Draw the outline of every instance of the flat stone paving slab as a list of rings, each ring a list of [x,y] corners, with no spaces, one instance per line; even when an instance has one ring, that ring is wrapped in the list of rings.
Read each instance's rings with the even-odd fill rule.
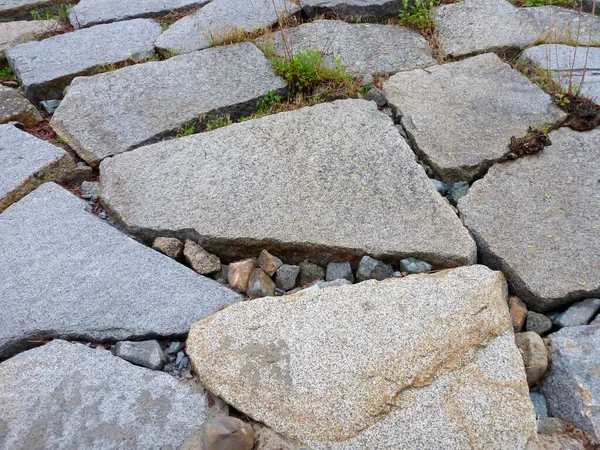
[[[68,178],[71,170],[75,169],[74,159],[62,149],[22,131],[11,125],[3,124],[0,128],[0,212],[23,197],[46,181],[61,181]]]
[[[469,266],[429,275],[416,275],[379,282],[371,281],[277,298],[266,298],[236,304],[194,324],[187,339],[186,350],[201,381],[209,390],[243,413],[285,435],[299,440],[311,449],[455,449],[480,448],[524,449],[528,439],[536,439],[536,420],[529,396],[521,354],[515,344],[507,304],[505,279],[502,274],[481,266]]]
[[[522,53],[520,59],[531,66],[540,69],[545,73],[549,72],[553,80],[566,90],[579,91],[583,96],[593,99],[596,103],[600,103],[600,48],[594,47],[578,47],[556,44],[547,44],[529,48]]]
[[[305,0],[301,1],[303,14],[309,17],[314,17],[323,14],[332,13],[341,18],[350,19],[348,18],[380,19],[397,18],[399,10],[403,8],[403,0]]]
[[[196,8],[200,8],[211,0],[141,0],[133,1],[111,0],[82,0],[69,11],[69,20],[74,28],[78,29],[109,22],[127,20],[138,18],[146,18],[155,17],[172,12],[182,12]]]
[[[0,318],[0,358],[10,356],[26,347],[28,341],[59,337],[91,340],[123,340],[155,336],[180,336],[186,334],[192,322],[211,313],[221,304],[231,302],[240,297],[229,289],[196,273],[168,257],[137,242],[106,223],[88,211],[87,203],[55,184],[47,182],[0,214],[0,308],[3,312]]]
[[[214,48],[172,58],[166,61],[146,63],[125,68],[112,72],[75,80],[52,118],[51,126],[84,159],[92,165],[98,165],[102,159],[160,139],[169,135],[173,137],[179,127],[210,113],[230,114],[232,118],[249,115],[256,110],[257,101],[271,91],[278,91],[285,88],[285,82],[280,77],[275,75],[261,51],[249,42]]]
[[[5,61],[5,49],[10,45],[15,45],[23,43],[27,41],[40,39],[47,35],[62,29],[63,25],[58,20],[36,20],[34,21],[26,21],[0,22],[0,62]]]
[[[305,50],[316,49],[331,57],[341,57],[341,64],[354,74],[371,74],[384,73],[391,74],[402,71],[425,67],[436,64],[431,55],[431,49],[425,39],[416,31],[394,25],[366,24],[368,23],[352,24],[337,20],[318,20],[289,29],[286,35],[286,42],[290,44],[295,54]],[[280,32],[274,32],[268,41],[275,47],[276,54],[284,56],[283,38]]]
[[[24,127],[29,127],[33,126],[42,120],[42,116],[32,103],[24,97],[15,89],[5,87],[0,84],[0,124],[2,124],[14,121],[21,123]]]
[[[458,205],[463,221],[477,240],[481,263],[504,272],[517,295],[536,311],[550,310],[586,297],[598,297],[600,289],[600,197],[598,186],[600,175],[600,129],[580,133],[564,127],[549,134],[552,144],[539,154],[520,158],[515,161],[493,166],[482,180],[476,182]]]
[[[16,16],[19,17],[25,13],[35,9],[39,9],[49,7],[54,5],[71,3],[72,0],[3,0],[0,6],[0,17]]]
[[[0,364],[0,404],[0,422],[3,431],[0,435],[0,447],[13,450],[52,449],[167,449],[180,448],[187,437],[199,431],[207,418],[207,404],[203,393],[167,374],[137,367],[100,348],[93,349],[83,345],[56,340],[43,346],[18,355]]]
[[[384,92],[389,103],[402,115],[401,122],[424,159],[446,182],[470,181],[484,173],[495,162],[502,158],[507,152],[511,136],[524,137],[529,127],[542,128],[562,123],[567,115],[553,104],[551,97],[521,74],[513,69],[494,54],[490,53],[452,63],[395,74],[384,84]]]
[[[87,29],[55,36],[41,41],[31,42],[15,46],[6,51],[6,57],[12,69],[21,82],[26,95],[33,100],[43,100],[53,98],[62,98],[64,89],[77,76],[89,74],[107,65],[125,62],[139,62],[154,56],[154,42],[161,32],[161,25],[149,19],[136,19],[134,20],[97,26]]]
[[[600,379],[598,375],[600,364],[600,326],[576,326],[562,329],[548,336],[551,343],[552,364],[541,384],[541,388],[547,400],[549,414],[553,417],[558,417],[571,423],[592,435],[595,440],[600,439]]]
[[[553,6],[521,8],[519,13],[530,23],[529,27],[537,33],[539,41],[570,44],[577,41],[581,45],[600,45],[600,16],[585,13],[572,9]]]
[[[538,34],[526,18],[521,14],[521,10],[515,7],[506,0],[463,0],[463,1],[437,7],[434,11],[433,18],[436,25],[436,33],[442,55],[453,57],[464,56],[493,51],[501,51],[514,48],[522,48],[534,44],[538,38]]]
[[[159,143],[106,159],[100,166],[103,202],[132,233],[152,238],[168,230],[181,237],[202,237],[203,247],[227,260],[255,255],[265,248],[289,262],[299,262],[308,257],[315,262],[358,260],[365,254],[399,261],[399,257],[414,256],[443,267],[475,263],[475,248],[471,238],[429,180],[389,118],[377,110],[375,103],[362,100],[343,100],[239,123],[209,132]]]
[[[206,48],[219,43],[226,37],[244,32],[254,32],[266,27],[270,27],[278,22],[278,18],[284,19],[298,12],[300,8],[298,4],[290,0],[219,0],[213,0],[197,12],[183,18],[173,24],[156,42],[156,46],[159,50],[178,53],[187,53]]]

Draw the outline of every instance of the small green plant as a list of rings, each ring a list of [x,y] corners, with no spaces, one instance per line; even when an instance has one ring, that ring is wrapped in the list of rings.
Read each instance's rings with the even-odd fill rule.
[[[32,19],[41,21],[44,20],[51,20],[68,21],[70,9],[75,5],[71,4],[59,4],[47,9],[40,11],[36,10],[32,10],[30,13]]]
[[[415,0],[415,4],[409,5],[407,0],[403,0],[403,4],[404,8],[398,13],[399,24],[409,26],[415,27],[421,30],[433,29],[434,25],[430,10],[439,5],[440,1],[438,0]]]
[[[55,137],[56,143],[61,144],[67,144],[66,140],[62,137],[60,135],[56,135],[56,139]]]
[[[164,32],[168,30],[172,24],[170,23],[161,23],[161,28],[162,32]]]
[[[567,92],[558,92],[554,94],[554,102],[559,106],[563,107],[567,107],[570,103],[570,101],[569,96]]]
[[[223,127],[227,126],[233,123],[229,115],[218,115],[210,118],[206,121],[205,126],[205,131],[211,131]]]
[[[277,95],[275,91],[269,91],[267,95],[261,99],[260,99],[258,103],[257,108],[258,113],[264,113],[269,111],[273,109],[275,105],[281,102],[283,98],[281,95]]]
[[[195,128],[193,123],[189,123],[180,126],[177,131],[176,136],[178,138],[191,135],[194,133]]]
[[[14,79],[15,76],[12,70],[9,66],[7,66],[5,67],[0,69],[0,79],[5,80],[9,80]]]
[[[569,7],[574,5],[573,0],[512,0],[512,3],[520,6],[527,7],[547,6],[551,5]]]

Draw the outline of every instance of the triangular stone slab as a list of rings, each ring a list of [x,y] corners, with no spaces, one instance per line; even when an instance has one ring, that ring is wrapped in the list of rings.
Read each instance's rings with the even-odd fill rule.
[[[120,340],[150,336],[180,336],[186,334],[192,322],[211,313],[223,303],[228,303],[240,298],[233,291],[197,274],[174,260],[135,241],[87,211],[87,203],[53,183],[46,183],[0,214],[0,321],[0,358],[9,356],[36,341],[54,337],[82,338],[89,340]]]
[[[149,239],[167,231],[181,237],[194,237],[202,241],[205,248],[227,260],[254,255],[266,248],[289,261],[298,262],[307,257],[322,262],[335,258],[358,260],[365,254],[393,260],[410,255],[424,259],[441,268],[474,263],[476,256],[474,243],[446,202],[439,195],[389,118],[377,110],[375,103],[362,100],[343,100],[239,123],[209,132],[159,143],[106,159],[100,166],[103,203],[133,233]]]
[[[469,266],[429,275],[419,275],[379,282],[373,281],[276,298],[266,298],[236,304],[194,324],[187,340],[187,351],[203,384],[238,410],[312,449],[460,449],[475,448],[524,449],[528,440],[536,438],[536,421],[527,386],[522,358],[515,344],[507,303],[505,279],[502,274],[481,266]]]

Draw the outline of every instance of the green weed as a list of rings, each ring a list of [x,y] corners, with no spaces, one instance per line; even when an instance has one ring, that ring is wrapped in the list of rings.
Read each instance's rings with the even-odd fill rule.
[[[70,9],[75,5],[73,4],[59,4],[47,9],[41,11],[35,10],[30,11],[30,15],[33,20],[53,20],[68,21]]]
[[[549,5],[569,7],[574,5],[574,0],[511,0],[512,3],[519,6],[528,7],[549,6]]]
[[[12,70],[9,66],[7,66],[0,69],[0,79],[5,80],[9,80],[14,79],[15,76]]]
[[[210,118],[206,121],[205,126],[205,131],[211,131],[223,127],[227,126],[233,123],[229,115],[218,115]]]
[[[194,133],[195,128],[193,123],[189,123],[180,126],[177,131],[176,136],[178,138],[191,135]]]
[[[404,9],[400,10],[398,16],[399,24],[414,27],[423,30],[434,29],[434,24],[431,15],[431,10],[440,4],[440,0],[415,0],[414,5],[408,5],[408,1],[404,0]]]

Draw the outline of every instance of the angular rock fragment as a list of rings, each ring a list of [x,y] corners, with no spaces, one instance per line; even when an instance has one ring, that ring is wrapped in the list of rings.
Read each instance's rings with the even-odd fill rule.
[[[552,323],[551,319],[544,315],[533,311],[528,311],[526,323],[525,328],[527,332],[534,332],[540,335],[544,335],[550,331],[552,327]]]
[[[528,386],[535,386],[543,377],[546,372],[548,365],[548,359],[546,349],[541,337],[536,332],[516,333],[515,338],[516,344],[522,355],[527,377]]]
[[[81,30],[52,37],[39,42],[35,41],[15,46],[6,50],[6,57],[12,69],[21,82],[26,96],[35,101],[57,98],[62,98],[64,89],[75,77],[89,74],[108,65],[126,62],[138,62],[148,59],[154,55],[153,43],[161,32],[160,24],[144,18],[129,21],[97,26],[86,30]]]
[[[258,259],[258,263],[261,268],[265,271],[267,275],[272,277],[282,264],[281,260],[264,249],[260,254]]]
[[[188,338],[187,349],[196,372],[205,386],[241,412],[312,449],[523,448],[536,434],[535,416],[529,396],[521,357],[515,345],[506,303],[506,285],[503,275],[482,266],[469,266],[429,275],[418,275],[381,282],[371,281],[355,285],[236,304],[194,324]]]
[[[369,24],[367,23],[351,24],[338,20],[318,20],[285,30],[285,44],[293,50],[294,54],[307,50],[318,49],[327,57],[326,61],[331,63],[335,57],[341,58],[341,65],[345,66],[351,74],[388,74],[430,66],[436,64],[431,55],[431,49],[425,39],[416,31],[394,25]],[[276,55],[285,56],[284,37],[278,31],[262,42],[273,45]]]
[[[45,181],[63,181],[70,178],[71,172],[76,168],[73,158],[62,149],[35,137],[8,124],[0,125],[0,212],[29,193]]]
[[[390,265],[369,256],[364,256],[360,261],[356,275],[357,282],[360,282],[371,279],[379,280],[380,281],[393,276],[393,270]]]
[[[248,284],[246,291],[247,295],[251,298],[255,298],[269,296],[273,296],[276,286],[269,276],[260,268],[255,268],[252,272],[249,279]]]
[[[275,282],[276,280],[276,287],[284,291],[288,291],[292,289],[296,286],[296,281],[299,275],[300,267],[296,265],[283,264],[276,273]]]
[[[400,265],[401,271],[411,274],[425,273],[430,271],[434,268],[430,264],[425,261],[419,260],[415,258],[405,258],[400,261]]]
[[[535,311],[548,311],[587,297],[600,296],[600,243],[598,227],[600,227],[600,198],[598,191],[600,148],[600,129],[582,132],[561,128],[548,134],[553,145],[545,148],[541,153],[492,167],[484,178],[476,182],[459,204],[462,219],[477,241],[482,263],[501,271],[507,276],[515,293]],[[518,214],[513,213],[518,206]]]
[[[15,89],[7,88],[0,85],[0,124],[7,123],[13,121],[21,123],[24,127],[31,127],[41,121],[42,117],[33,104],[32,104]]]
[[[566,91],[578,92],[582,95],[600,104],[600,48],[592,47],[577,47],[555,44],[547,44],[529,48],[522,53],[520,60],[550,75],[552,79]]]
[[[5,49],[12,45],[20,44],[27,41],[40,39],[50,34],[60,30],[64,27],[61,22],[57,20],[36,20],[34,21],[22,21],[0,22],[0,62],[5,61]]]
[[[509,310],[515,333],[516,333],[521,331],[526,320],[528,311],[525,303],[516,296],[509,296],[508,300]]]
[[[204,394],[166,374],[137,367],[100,348],[92,349],[80,344],[72,344],[65,341],[55,340],[43,346],[18,355],[0,364],[0,381],[3,387],[0,391],[0,422],[2,426],[1,445],[7,449],[48,449],[53,448],[92,449],[96,450],[124,448],[135,450],[144,450],[154,448],[179,448],[187,437],[199,431],[206,420],[207,406]]]
[[[284,81],[274,74],[263,54],[251,43],[241,43],[172,58],[166,61],[154,62],[128,67],[112,72],[75,80],[53,117],[51,125],[58,134],[63,137],[80,156],[92,165],[98,165],[103,158],[158,140],[165,136],[174,136],[178,128],[209,114],[230,114],[232,118],[250,115],[255,110],[257,101],[271,91],[279,91],[285,87]]]
[[[309,17],[313,17],[324,14],[333,13],[337,18],[354,19],[359,18],[375,20],[379,20],[393,18],[397,18],[398,12],[404,5],[403,0],[305,0],[301,1],[303,14]]]
[[[572,305],[556,319],[556,324],[560,327],[565,327],[587,325],[593,318],[600,309],[600,299],[596,298],[590,298]]]
[[[350,263],[349,262],[339,263],[332,263],[327,264],[326,278],[325,278],[327,282],[342,279],[346,280],[352,283],[355,280]]]
[[[401,115],[401,122],[415,145],[417,153],[448,183],[464,180],[469,182],[481,175],[495,162],[501,159],[507,152],[512,136],[525,137],[529,127],[542,129],[560,124],[566,118],[566,114],[553,104],[551,97],[491,52],[454,63],[430,67],[426,71],[420,70],[399,73],[391,77],[384,85],[384,92],[388,101]]]
[[[219,271],[221,268],[221,263],[219,257],[208,252],[198,244],[190,240],[186,240],[183,252],[184,257],[190,266],[197,272],[202,275],[209,274]]]
[[[445,5],[435,8],[433,17],[436,27],[436,34],[443,56],[456,57],[495,51],[502,51],[517,48],[523,48],[534,44],[538,38],[538,34],[529,21],[522,15],[521,11],[506,0],[465,0]]]
[[[10,356],[27,346],[29,342],[58,336],[89,340],[122,340],[151,335],[173,336],[186,334],[192,322],[213,312],[220,304],[232,302],[240,297],[232,291],[198,274],[169,258],[135,241],[87,211],[88,204],[55,184],[46,183],[0,214],[0,308],[3,312],[0,330],[0,358]]]
[[[250,276],[254,269],[258,268],[258,264],[256,260],[249,258],[229,264],[228,282],[230,286],[240,292],[246,293]]]
[[[202,446],[196,450],[251,450],[254,446],[255,441],[253,428],[247,423],[237,418],[226,416],[217,416],[206,423],[202,431]]]
[[[200,8],[211,0],[155,0],[133,1],[111,0],[82,0],[69,11],[69,20],[75,29],[88,27],[99,24],[117,21],[122,21],[137,18],[147,18],[154,17],[173,12],[184,12],[196,8]]]
[[[316,264],[308,261],[304,261],[299,264],[300,272],[299,285],[304,286],[312,283],[319,280],[324,280],[326,276],[326,272],[323,268]]]
[[[115,355],[134,364],[154,370],[161,370],[166,362],[166,357],[159,343],[155,340],[149,340],[145,341],[120,341],[115,344]]]
[[[574,424],[578,427],[592,435],[596,440],[600,440],[600,378],[598,374],[600,363],[600,328],[591,326],[566,327],[550,335],[552,354],[552,364],[540,386],[547,400],[549,416],[560,418]]]
[[[235,124],[209,132],[156,144],[131,151],[106,160],[100,165],[103,202],[129,230],[150,239],[167,231],[193,230],[200,237],[206,250],[217,253],[224,261],[258,253],[265,248],[293,263],[309,258],[322,266],[333,260],[357,260],[366,253],[394,257],[417,256],[443,268],[475,262],[475,246],[460,221],[436,191],[414,159],[414,154],[396,131],[391,120],[377,110],[375,103],[362,100],[342,100]]]
[[[180,259],[183,254],[184,244],[179,240],[175,238],[163,237],[158,237],[153,241],[152,248],[174,259]]]
[[[285,20],[300,10],[299,4],[290,0],[247,0],[243,1],[235,0],[213,0],[198,11],[183,18],[176,22],[156,40],[156,47],[160,50],[181,54],[203,49],[219,44],[233,37],[258,31],[263,28],[271,27],[280,20]]]

